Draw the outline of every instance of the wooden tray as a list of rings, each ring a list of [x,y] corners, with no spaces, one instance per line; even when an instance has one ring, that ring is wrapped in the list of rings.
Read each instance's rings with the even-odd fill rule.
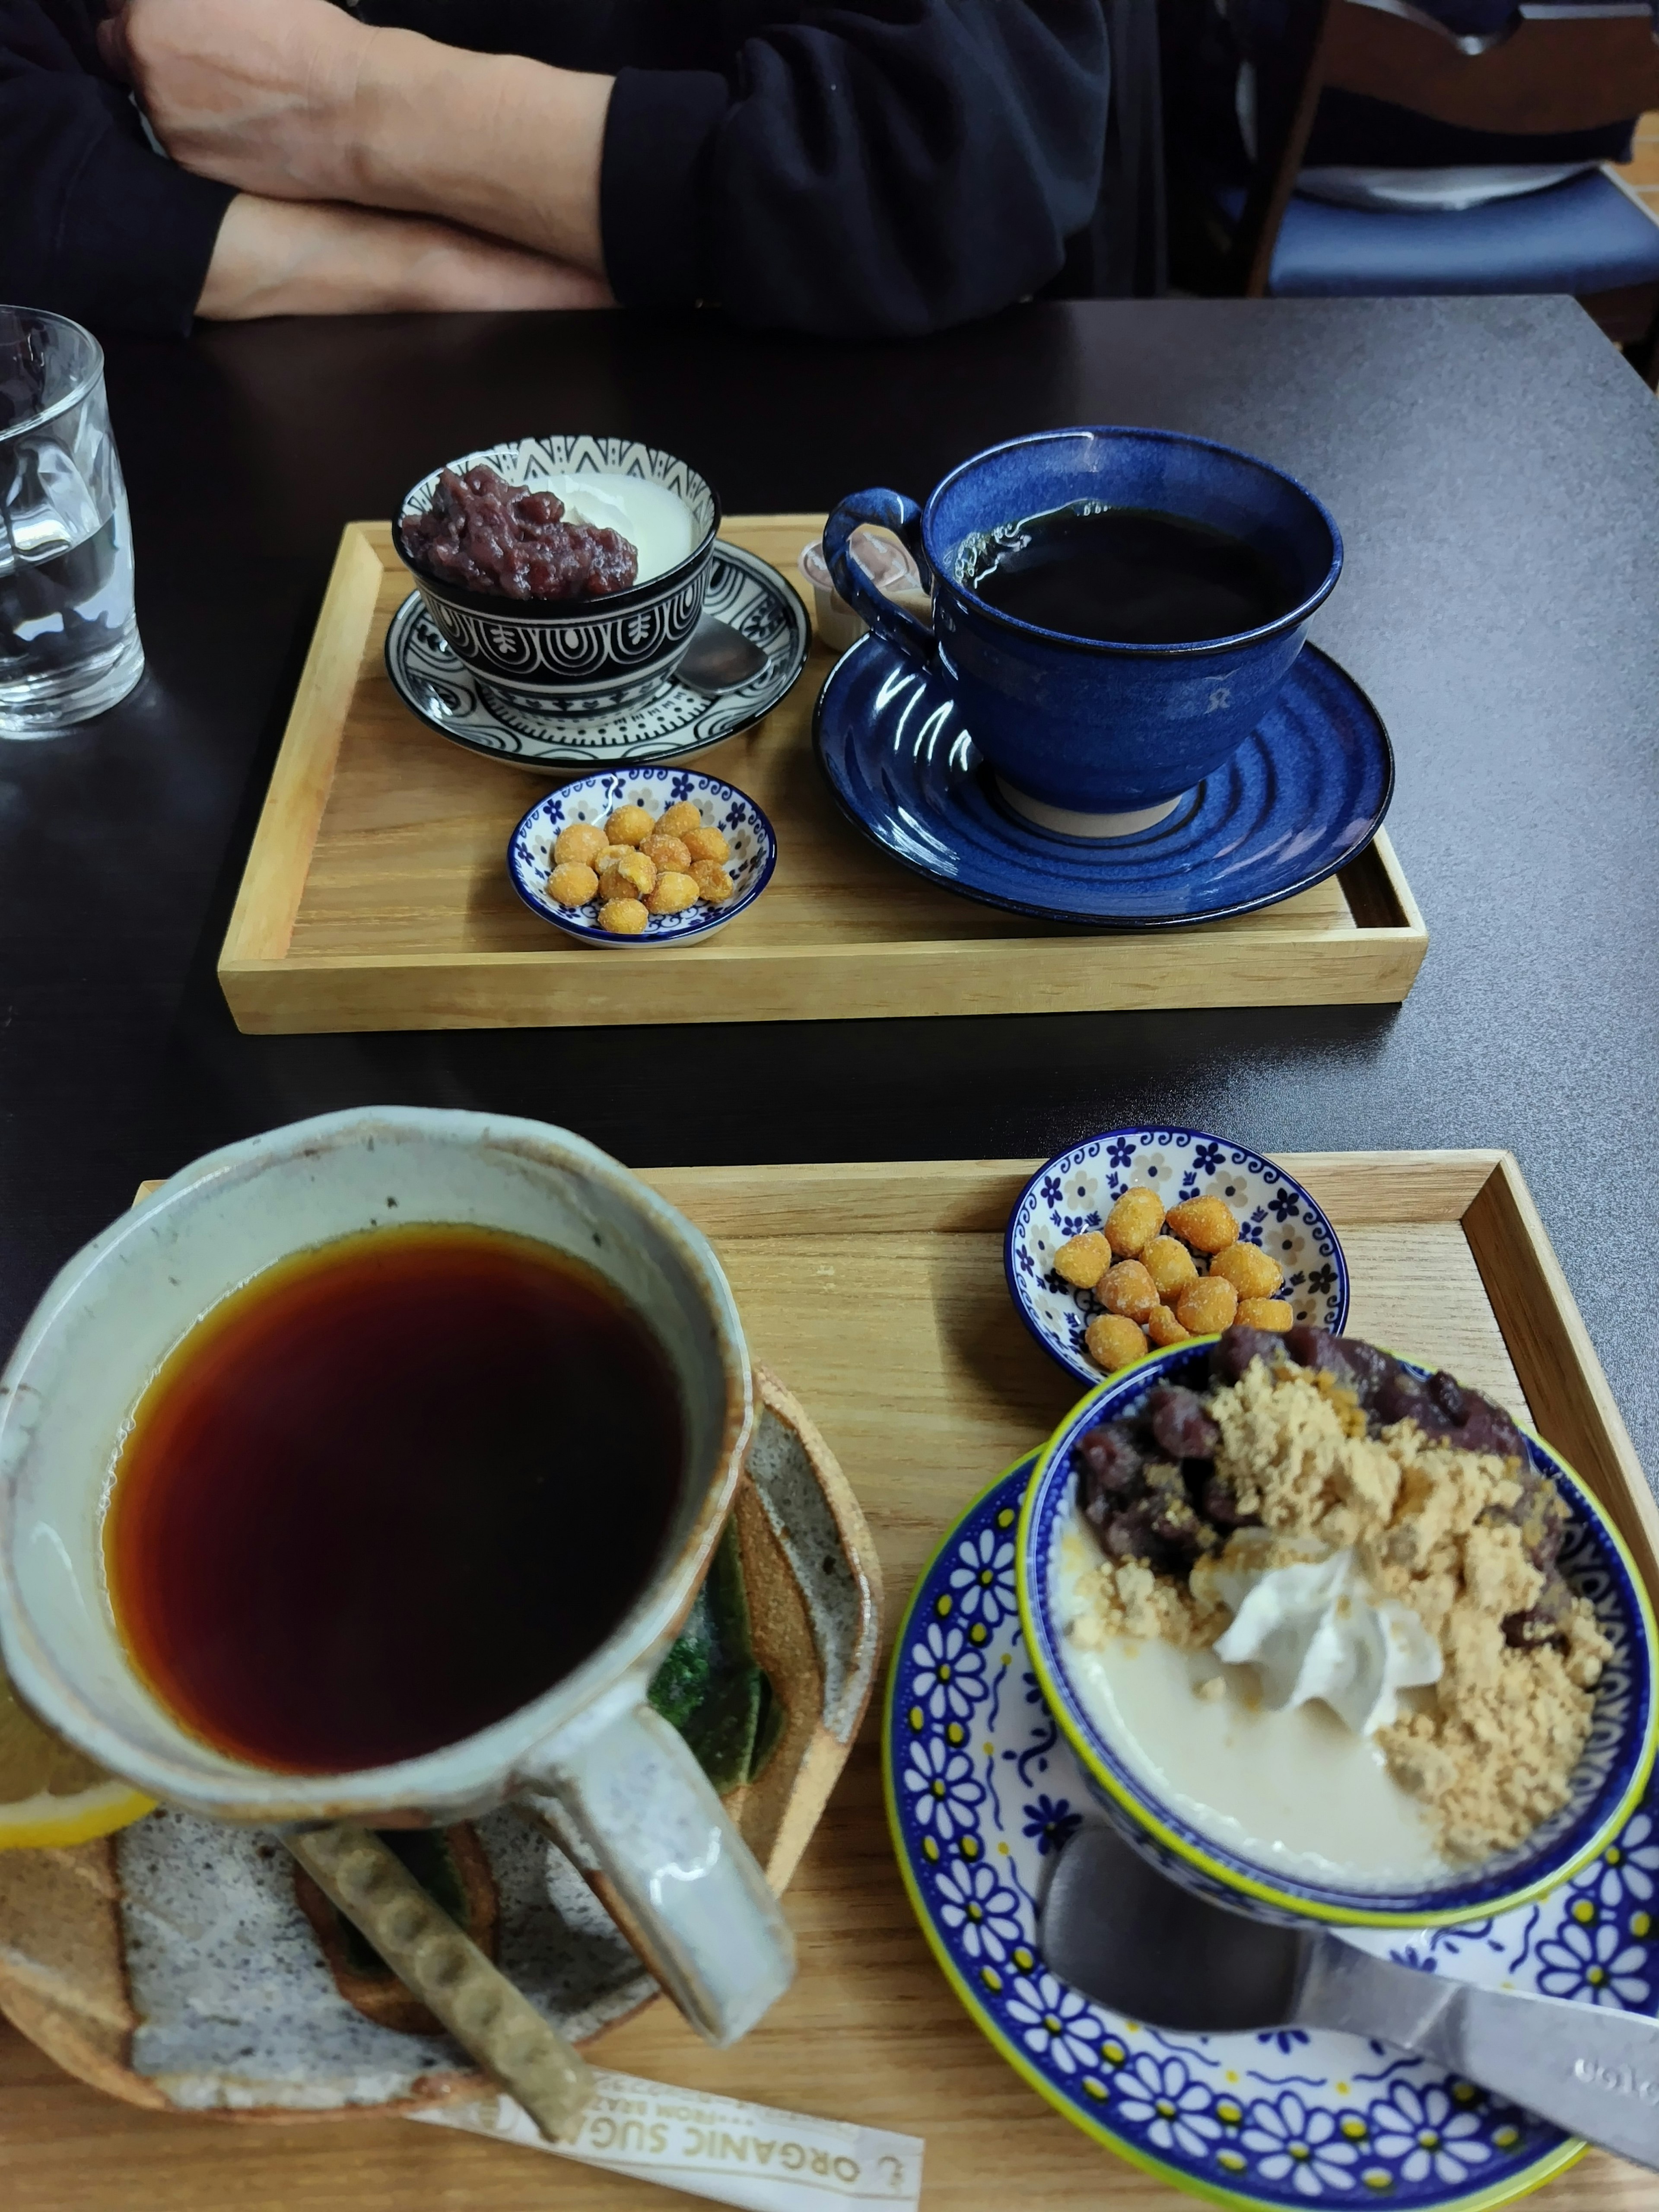
[[[647,1178],[711,1235],[732,1282],[757,1356],[790,1375],[848,1474],[878,1540],[892,1620],[943,1529],[991,1479],[1050,1431],[1078,1389],[1031,1341],[1007,1302],[1000,1248],[1007,1212],[1035,1162],[672,1170]],[[926,2212],[1171,2212],[1178,2199],[1073,2130],[1006,2067],[955,2001],[912,1917],[886,1834],[874,1720],[866,1724],[787,1893],[801,1962],[797,1984],[757,2032],[730,2051],[712,2051],[660,2006],[603,2038],[603,2063],[649,2077],[925,2136]],[[1407,1355],[1429,1356],[1531,1417],[1610,1506],[1652,1586],[1659,1587],[1659,1515],[1515,1162],[1499,1152],[1281,1156],[1337,1224],[1355,1277],[1352,1327]],[[11,2212],[130,2212],[135,2202],[188,2212],[383,2212],[454,2203],[474,2212],[633,2212],[696,2200],[647,2194],[629,2180],[389,2120],[248,2134],[115,2104],[66,2077],[21,2037],[0,2033],[0,2199]],[[1659,2181],[1595,2154],[1537,2197],[1540,2212],[1654,2212]]]
[[[439,737],[401,705],[381,665],[385,629],[411,586],[383,523],[347,525],[217,969],[240,1029],[275,1032],[723,1021],[1403,1000],[1423,960],[1428,935],[1386,836],[1336,878],[1257,915],[1172,933],[1094,934],[1034,921],[953,896],[899,867],[842,818],[810,750],[811,712],[831,658],[817,645],[795,689],[761,725],[700,757],[697,763],[753,794],[774,821],[781,847],[776,875],[755,908],[702,946],[596,956],[537,919],[511,890],[503,860],[511,829],[553,778],[482,759]],[[763,555],[793,580],[800,548],[822,531],[821,515],[728,518],[723,534]]]

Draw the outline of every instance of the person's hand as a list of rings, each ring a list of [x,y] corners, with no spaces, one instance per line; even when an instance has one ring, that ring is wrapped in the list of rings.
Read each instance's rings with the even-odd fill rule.
[[[181,167],[264,197],[323,200],[356,198],[353,112],[362,72],[377,33],[325,0],[118,0],[97,34],[106,64],[132,84],[162,144]]]
[[[207,319],[244,319],[279,314],[515,310],[595,307],[613,304],[604,280],[558,262],[439,222],[338,206],[282,202],[242,194],[231,202],[222,224],[197,312]]]

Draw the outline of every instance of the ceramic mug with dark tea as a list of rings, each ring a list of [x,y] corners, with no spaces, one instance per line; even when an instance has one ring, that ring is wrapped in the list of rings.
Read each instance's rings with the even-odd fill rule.
[[[793,1951],[778,1904],[684,1741],[645,1702],[650,1674],[690,1603],[732,1498],[750,1419],[749,1360],[731,1291],[705,1240],[649,1188],[582,1139],[537,1123],[460,1112],[380,1108],[327,1116],[251,1139],[188,1167],[72,1260],[48,1291],[0,1381],[0,1654],[26,1702],[92,1759],[164,1802],[205,1817],[283,1828],[347,1819],[373,1827],[457,1821],[516,1798],[541,1815],[580,1865],[603,1875],[646,1962],[702,2033],[724,2043],[750,2027],[792,1978]]]
[[[823,545],[837,589],[883,641],[949,689],[1008,806],[1040,827],[1080,838],[1129,835],[1152,828],[1233,752],[1268,710],[1303,645],[1309,619],[1336,585],[1342,562],[1341,538],[1329,512],[1293,477],[1249,454],[1204,439],[1159,430],[1099,426],[1035,434],[988,450],[959,465],[921,506],[886,488],[851,494],[830,518]],[[850,554],[852,532],[871,523],[892,529],[932,576],[933,631],[873,589]]]

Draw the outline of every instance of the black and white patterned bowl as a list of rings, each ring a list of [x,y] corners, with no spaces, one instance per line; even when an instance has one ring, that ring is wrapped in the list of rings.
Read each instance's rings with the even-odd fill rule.
[[[584,436],[526,438],[475,451],[432,470],[404,497],[393,530],[394,542],[442,636],[495,705],[540,714],[591,717],[641,703],[665,689],[684,657],[702,613],[708,567],[720,518],[719,497],[702,477],[677,457],[630,440]],[[668,571],[622,592],[598,599],[551,602],[520,601],[441,581],[425,573],[403,544],[402,518],[430,507],[443,467],[461,473],[483,464],[509,483],[534,489],[558,477],[600,473],[637,477],[675,492],[691,513],[693,549],[687,557]]]

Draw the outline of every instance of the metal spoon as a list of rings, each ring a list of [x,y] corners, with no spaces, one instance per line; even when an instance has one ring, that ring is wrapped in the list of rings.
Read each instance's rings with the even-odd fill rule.
[[[1088,1826],[1066,1847],[1054,1873],[1041,1917],[1039,1943],[1047,1965],[1061,1979],[1129,2018],[1165,2028],[1218,2033],[1297,2025],[1358,2034],[1424,2057],[1636,2163],[1659,2169],[1659,2022],[1650,2017],[1562,2000],[1486,1990],[1374,1958],[1311,1923],[1303,1930],[1279,1929],[1200,1899],[1161,1874],[1109,1829]]]
[[[768,667],[767,655],[749,639],[716,616],[703,614],[677,672],[677,681],[700,695],[712,699],[753,680]]]

